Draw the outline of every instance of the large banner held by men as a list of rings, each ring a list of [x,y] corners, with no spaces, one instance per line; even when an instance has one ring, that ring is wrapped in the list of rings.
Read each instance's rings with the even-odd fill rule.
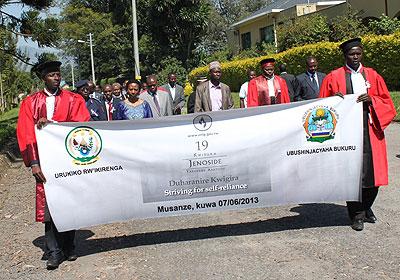
[[[356,102],[356,96],[345,96],[345,98],[336,97],[297,103],[217,112],[211,112],[136,121],[125,121],[51,124],[36,132],[42,169],[47,179],[45,188],[48,205],[53,219],[58,229],[63,231],[101,224],[132,219],[192,214],[204,212],[250,208],[289,204],[358,200],[362,153],[362,105]]]

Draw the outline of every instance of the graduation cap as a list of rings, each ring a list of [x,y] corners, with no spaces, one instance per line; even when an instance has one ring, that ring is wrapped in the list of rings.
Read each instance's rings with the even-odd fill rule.
[[[60,71],[60,67],[62,63],[59,61],[47,61],[34,66],[34,67],[32,70],[36,73],[39,78],[43,78],[46,74],[53,72],[58,72]]]
[[[350,49],[352,49],[354,47],[362,47],[361,40],[361,38],[354,38],[349,40],[348,40],[340,44],[340,46],[339,46],[342,50],[345,55]]]
[[[76,83],[75,85],[76,89],[78,89],[88,84],[89,81],[86,79],[85,80],[81,80]]]
[[[263,68],[267,66],[274,66],[275,64],[275,59],[273,58],[267,58],[260,61],[260,63],[261,67]]]

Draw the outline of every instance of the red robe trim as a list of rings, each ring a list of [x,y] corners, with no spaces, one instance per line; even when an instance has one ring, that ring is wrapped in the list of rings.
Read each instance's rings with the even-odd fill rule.
[[[47,117],[46,104],[46,99],[47,95],[42,90],[26,97],[22,102],[19,113],[17,128],[17,138],[22,157],[26,166],[30,167],[32,163],[39,163],[39,158],[35,130],[35,126],[39,119]],[[90,115],[86,107],[84,99],[80,95],[64,90],[60,90],[60,92],[55,99],[55,106],[53,120],[59,122],[84,122],[89,121]],[[40,222],[44,222],[45,199],[44,186],[40,183],[36,183],[36,221]]]
[[[388,167],[386,145],[384,133],[384,129],[388,126],[396,115],[396,111],[386,85],[382,77],[373,69],[364,67],[361,71],[364,71],[366,81],[370,84],[368,92],[372,100],[372,104],[369,108],[370,112],[369,130],[370,140],[372,151],[373,166],[374,170],[375,186],[382,186],[388,184]],[[350,71],[345,67],[341,67],[329,73],[323,81],[320,90],[320,97],[327,97],[332,96],[339,92],[346,95],[346,81],[345,75],[346,71]]]
[[[271,100],[269,96],[267,79],[262,75],[260,75],[249,82],[248,88],[247,103],[248,107],[251,107],[267,105],[271,105]],[[282,103],[290,103],[290,98],[288,92],[288,88],[285,80],[275,74],[274,79],[275,90],[276,102],[277,104]]]

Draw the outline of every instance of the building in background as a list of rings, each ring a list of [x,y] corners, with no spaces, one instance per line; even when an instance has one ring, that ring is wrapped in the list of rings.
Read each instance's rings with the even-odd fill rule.
[[[231,25],[231,29],[228,35],[228,43],[231,49],[236,53],[242,50],[250,48],[261,42],[271,43],[277,46],[276,27],[281,24],[289,20],[294,20],[298,17],[317,13],[330,19],[340,15],[345,15],[349,7],[360,12],[361,18],[378,18],[382,15],[386,15],[393,18],[395,17],[400,18],[400,0],[344,0],[340,1],[322,0],[293,0],[283,1],[277,0],[247,17]]]

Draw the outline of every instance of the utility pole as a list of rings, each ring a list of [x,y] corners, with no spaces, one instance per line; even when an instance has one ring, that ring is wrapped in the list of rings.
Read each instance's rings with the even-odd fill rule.
[[[74,66],[73,61],[72,59],[70,63],[71,67],[72,85],[72,89],[76,88],[75,87],[74,78]]]
[[[1,108],[1,112],[4,112],[5,110],[5,106],[4,95],[3,91],[2,76],[2,71],[0,67],[0,84],[1,100],[1,104],[0,102]]]
[[[89,40],[90,48],[91,60],[92,76],[93,83],[96,85],[95,73],[94,66],[93,48],[92,37],[92,33],[89,33]]]
[[[136,1],[134,0],[132,0],[132,17],[133,37],[134,56],[135,66],[135,73],[136,79],[140,79],[140,74],[139,57],[138,38],[137,25],[136,6]]]

